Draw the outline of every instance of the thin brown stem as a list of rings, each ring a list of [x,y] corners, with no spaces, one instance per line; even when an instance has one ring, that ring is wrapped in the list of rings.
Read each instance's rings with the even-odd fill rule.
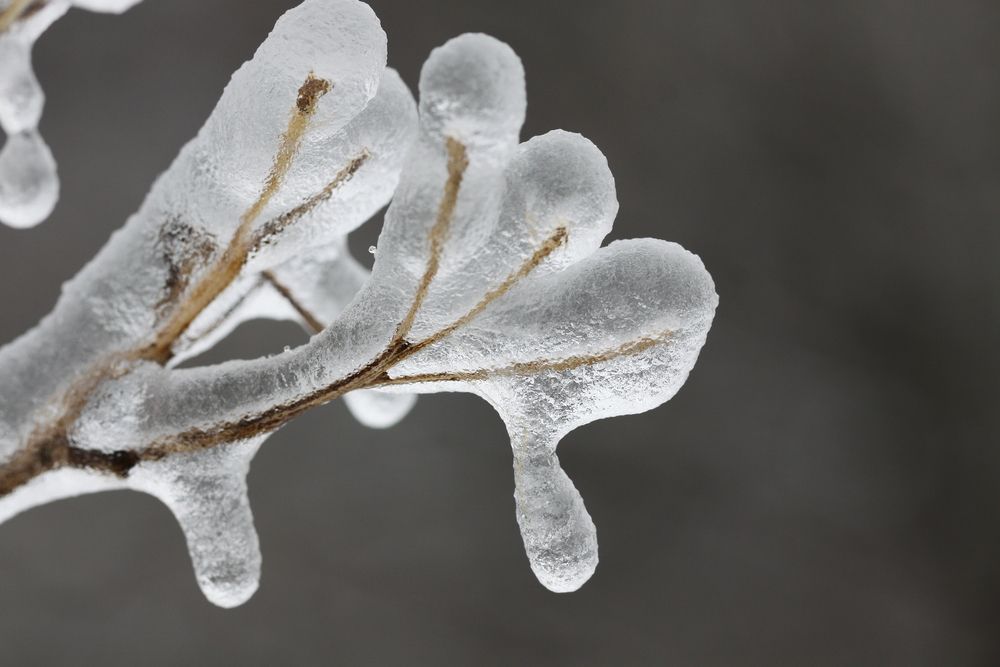
[[[44,472],[69,465],[84,458],[73,453],[68,434],[95,389],[106,380],[119,376],[122,372],[113,363],[100,367],[79,379],[63,397],[63,413],[48,425],[38,427],[28,436],[25,446],[18,450],[11,459],[0,466],[0,498]]]
[[[73,447],[68,434],[95,389],[103,381],[115,377],[117,364],[109,362],[79,382],[65,397],[63,415],[49,427],[33,433],[26,446],[0,467],[0,498],[45,472],[63,467],[84,468],[124,477],[142,461],[156,461],[172,455],[197,451],[270,433],[304,412],[358,389],[433,382],[469,381],[546,372],[564,372],[642,352],[670,338],[670,331],[638,339],[599,353],[515,363],[503,367],[451,373],[425,374],[391,377],[390,371],[404,360],[465,326],[527,275],[567,240],[567,231],[561,225],[525,262],[454,322],[416,344],[405,340],[436,276],[468,161],[464,145],[448,138],[448,178],[437,216],[429,235],[430,251],[426,269],[419,283],[411,305],[385,350],[359,369],[301,397],[238,420],[193,428],[159,439],[138,450],[106,452]],[[276,190],[288,168],[281,163],[291,159],[291,153],[280,151],[270,178],[261,195],[260,202],[245,213],[240,228],[245,230]],[[310,328],[317,332],[325,327],[270,271],[261,275],[293,306]],[[296,114],[311,114],[316,99],[329,89],[306,81],[296,102]],[[343,183],[367,157],[366,153],[339,175],[332,183]],[[222,258],[250,245],[247,233],[238,244],[231,244]],[[299,141],[304,125],[299,130],[290,129],[283,145]],[[195,303],[207,306],[204,295],[221,288],[201,288]],[[179,336],[189,323],[174,324],[171,331]],[[232,266],[224,263],[218,273],[227,276]],[[316,204],[307,202],[300,208],[304,214]],[[231,259],[237,271],[243,264]],[[299,138],[288,138],[297,131]]]
[[[368,364],[347,376],[291,402],[275,406],[260,414],[206,428],[194,428],[160,440],[137,453],[135,462],[160,460],[168,456],[202,450],[219,445],[248,439],[272,432],[309,409],[323,405],[351,391],[361,389],[432,382],[472,381],[549,372],[563,372],[639,354],[669,339],[673,332],[667,330],[657,335],[640,338],[601,352],[552,360],[545,359],[515,363],[504,367],[463,372],[390,377],[389,370],[413,353],[411,346],[401,342],[387,349]]]
[[[639,354],[669,339],[673,332],[667,330],[657,335],[641,338],[627,342],[615,348],[597,353],[585,355],[575,355],[561,359],[542,359],[515,363],[501,367],[449,373],[434,373],[392,377],[387,374],[375,382],[371,387],[414,384],[432,382],[448,382],[484,380],[499,377],[506,377],[535,374],[545,372],[564,372],[620,358]]]
[[[270,433],[311,408],[321,406],[351,391],[369,387],[393,365],[406,356],[407,343],[397,342],[389,347],[367,364],[350,374],[293,401],[272,407],[261,413],[230,422],[214,425],[209,428],[193,428],[155,442],[138,453],[139,461],[156,461],[170,455],[202,450],[222,444],[243,440]]]
[[[260,276],[248,290],[247,290],[220,315],[209,325],[205,327],[198,333],[197,340],[200,341],[211,335],[241,308],[247,301],[265,282],[263,276]]]
[[[240,223],[229,244],[216,263],[206,273],[205,277],[189,291],[186,300],[174,307],[168,320],[159,330],[152,344],[138,349],[112,354],[100,361],[53,402],[60,402],[59,416],[46,426],[35,429],[15,455],[0,467],[0,498],[44,471],[78,463],[83,467],[126,473],[120,462],[131,458],[125,453],[108,454],[111,458],[105,461],[102,453],[81,450],[75,454],[68,435],[96,387],[106,380],[115,377],[124,362],[151,360],[164,364],[171,358],[173,345],[195,319],[238,275],[252,246],[250,231],[252,224],[280,187],[289,169],[320,98],[332,88],[332,84],[310,73],[300,88],[289,122],[260,195],[241,217]],[[7,25],[23,12],[29,3],[15,0],[0,15],[0,21],[7,20]],[[348,166],[349,178],[360,165]],[[334,183],[342,183],[346,179],[339,174]]]
[[[438,272],[442,250],[450,228],[463,178],[468,165],[466,146],[449,136],[446,140],[446,148],[448,156],[447,169],[448,175],[443,195],[434,224],[429,232],[429,256],[424,273],[418,285],[414,298],[408,311],[397,328],[395,340],[404,340],[412,327],[416,316],[425,299],[431,283]]]
[[[301,204],[261,226],[260,230],[255,235],[249,253],[255,252],[278,236],[281,232],[310,212],[322,203],[330,199],[333,193],[352,178],[371,156],[366,148],[336,174],[334,178],[319,192],[309,198]]]
[[[205,276],[188,291],[185,300],[173,309],[167,320],[160,328],[151,345],[139,353],[139,358],[155,361],[162,364],[170,359],[174,343],[206,307],[238,276],[254,246],[254,239],[251,233],[252,225],[282,185],[321,97],[332,89],[332,84],[310,73],[300,88],[294,108],[262,190],[254,202],[241,216],[240,223],[227,246],[213,266],[207,270]]]
[[[292,402],[273,407],[263,413],[204,429],[200,428],[191,429],[154,444],[139,454],[140,460],[158,460],[172,454],[199,450],[228,442],[248,439],[273,431],[310,408],[320,406],[354,390],[399,384],[440,381],[454,381],[484,379],[497,375],[511,375],[568,370],[642,352],[670,336],[669,331],[654,337],[642,338],[598,354],[579,355],[559,360],[541,360],[514,364],[502,368],[461,373],[390,377],[389,372],[396,365],[422,349],[446,337],[475,318],[491,303],[504,294],[518,281],[525,277],[567,239],[566,228],[560,226],[522,265],[495,288],[491,290],[471,309],[453,323],[419,343],[411,344],[397,335],[382,354],[357,371]],[[287,287],[276,281],[272,282],[293,307],[299,308],[298,301]],[[419,309],[419,305],[410,309],[414,316]],[[316,328],[322,329],[317,320]]]
[[[262,273],[262,278],[272,286],[289,304],[298,314],[307,325],[312,333],[315,334],[323,330],[325,327],[319,320],[292,292],[289,288],[285,285],[270,271],[266,271]]]
[[[641,353],[669,339],[673,332],[668,330],[658,335],[630,341],[610,350],[588,355],[576,355],[561,359],[521,362],[498,368],[459,372],[390,377],[388,373],[392,367],[411,353],[405,342],[389,348],[370,363],[351,374],[294,401],[275,406],[260,414],[206,428],[193,428],[159,440],[138,451],[122,450],[110,452],[83,449],[71,446],[66,429],[51,429],[32,448],[20,451],[0,469],[0,498],[41,474],[61,467],[84,468],[125,478],[135,466],[144,461],[159,461],[169,456],[200,451],[224,444],[245,440],[272,432],[309,409],[325,404],[351,391],[359,389],[436,382],[464,382],[547,372],[563,372]]]
[[[565,227],[560,226],[555,231],[522,265],[495,288],[489,291],[472,309],[449,325],[424,339],[412,345],[412,354],[441,340],[471,321],[485,310],[492,303],[505,294],[519,281],[528,275],[547,257],[565,242],[568,237]]]

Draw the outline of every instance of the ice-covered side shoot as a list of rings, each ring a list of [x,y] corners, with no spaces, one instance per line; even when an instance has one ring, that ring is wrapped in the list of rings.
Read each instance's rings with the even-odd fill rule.
[[[37,129],[44,103],[44,94],[35,76],[31,62],[31,50],[38,37],[56,20],[74,6],[92,11],[121,13],[140,0],[0,0],[0,127],[7,138],[0,154],[0,223],[19,228],[34,227],[50,215],[58,199],[59,185],[55,160]]]
[[[647,238],[601,245],[618,211],[613,180],[601,151],[579,135],[558,131],[518,143],[525,110],[524,71],[511,48],[486,35],[463,35],[434,50],[421,72],[418,109],[396,73],[385,68],[385,38],[371,9],[356,0],[308,0],[282,17],[252,60],[237,71],[204,128],[157,181],[141,208],[65,289],[54,311],[34,329],[0,350],[0,520],[54,498],[127,487],[156,495],[172,510],[184,531],[199,584],[210,600],[225,607],[240,604],[256,590],[261,561],[244,482],[251,459],[268,435],[306,410],[345,396],[362,422],[390,426],[411,407],[414,393],[465,391],[481,396],[495,408],[507,426],[514,457],[516,515],[532,571],[552,591],[574,591],[591,576],[597,563],[597,535],[579,494],[559,465],[555,447],[570,430],[596,419],[645,411],[667,401],[682,386],[704,343],[717,303],[713,282],[699,259],[675,244]],[[180,369],[176,363],[216,343],[240,322],[255,317],[292,318],[314,334],[307,343],[274,356]],[[344,238],[391,198],[370,277],[345,251]]]

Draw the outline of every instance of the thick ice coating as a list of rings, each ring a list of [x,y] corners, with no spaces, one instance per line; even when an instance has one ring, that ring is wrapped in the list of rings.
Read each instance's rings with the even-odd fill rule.
[[[390,197],[398,181],[400,166],[414,138],[417,111],[411,94],[394,69],[386,69],[376,95],[334,141],[311,154],[298,154],[289,175],[330,172],[316,161],[347,165],[354,170],[346,180],[339,171],[333,181],[312,184],[323,197],[303,197],[304,204],[289,209],[294,215],[278,216],[277,220],[294,217],[295,223],[282,226],[279,233],[252,257],[244,274],[198,315],[173,349],[172,364],[178,364],[212,347],[242,323],[256,318],[297,321],[311,335],[319,332],[342,312],[367,280],[369,272],[352,258],[346,246],[346,235],[374,213]],[[415,396],[360,390],[345,397],[349,409],[361,423],[378,429],[398,424],[415,403]],[[308,170],[297,167],[300,162],[312,159]],[[331,182],[336,182],[335,191],[328,188]]]
[[[37,38],[72,6],[93,11],[119,13],[136,4],[140,0],[0,0],[0,127],[7,136],[6,145],[0,153],[0,222],[16,228],[32,227],[49,216],[58,200],[59,185],[55,162],[47,146],[37,130],[44,103],[44,94],[35,76],[31,62],[31,51]]]
[[[584,584],[594,573],[598,560],[598,547],[595,527],[578,491],[560,466],[555,454],[522,455],[520,450],[525,448],[515,446],[514,468],[516,515],[532,571],[545,587],[555,592],[573,592]]]
[[[306,302],[325,323],[337,317],[368,275],[343,252],[344,236],[386,204],[396,184],[401,164],[415,133],[416,104],[395,71],[385,70],[385,37],[371,9],[357,0],[309,0],[283,16],[252,59],[236,73],[204,127],[156,183],[139,212],[65,288],[55,310],[33,330],[0,350],[0,519],[56,498],[124,486],[155,494],[174,512],[186,535],[199,583],[211,601],[227,607],[244,601],[258,585],[259,554],[245,490],[246,467],[266,433],[196,451],[141,457],[126,449],[139,435],[155,432],[155,424],[140,409],[147,392],[132,380],[161,372],[209,346],[247,317],[282,317],[306,323],[297,307]],[[414,397],[372,392],[357,399],[362,420],[380,426],[402,417]]]
[[[262,437],[251,441],[236,443],[206,451],[179,455],[164,461],[144,463],[136,468],[130,476],[128,487],[149,493],[160,499],[176,517],[184,533],[199,586],[209,600],[220,607],[235,607],[248,600],[258,588],[261,563],[259,544],[247,495],[246,478],[251,460],[263,441]]]
[[[360,421],[377,428],[393,424],[411,407],[414,393],[462,391],[478,394],[494,407],[507,427],[513,455],[516,518],[532,571],[543,585],[557,593],[576,590],[592,576],[598,561],[596,530],[577,489],[561,468],[556,446],[572,430],[593,420],[649,410],[668,400],[681,388],[704,345],[718,301],[712,279],[699,258],[673,243],[648,238],[603,244],[618,210],[613,178],[602,152],[578,134],[556,131],[518,143],[526,105],[522,63],[507,45],[482,34],[463,35],[434,50],[421,72],[419,109],[394,71],[384,69],[385,42],[372,11],[356,0],[310,0],[281,19],[254,59],[237,72],[205,127],[156,184],[137,215],[65,289],[56,310],[40,326],[0,352],[0,518],[58,497],[123,486],[155,494],[176,514],[186,536],[199,583],[210,600],[224,607],[242,603],[257,587],[260,557],[244,483],[251,458],[268,435],[304,411],[344,396]],[[307,343],[271,357],[190,368],[177,365],[218,342],[241,322],[258,317],[291,319],[313,334]],[[370,276],[346,251],[345,235],[385,204],[394,190]]]
[[[411,350],[387,371],[390,381],[416,391],[462,390],[477,393],[493,404],[507,424],[514,452],[517,516],[532,569],[545,586],[559,592],[575,590],[591,576],[597,563],[597,536],[578,492],[563,472],[554,453],[558,441],[573,428],[599,418],[648,410],[668,400],[683,384],[705,340],[717,302],[713,282],[699,259],[674,244],[649,239],[615,243],[598,250],[617,210],[613,181],[602,154],[581,136],[555,131],[511,149],[523,112],[517,103],[505,114],[491,115],[469,99],[517,96],[505,88],[521,86],[519,61],[502,45],[484,36],[464,36],[435,51],[421,77],[421,135],[386,218],[371,283],[356,304],[360,318],[366,303],[384,303],[396,297],[396,315]],[[466,74],[460,85],[450,74],[458,68]]]
[[[532,568],[543,584],[557,591],[575,590],[593,573],[597,560],[596,536],[582,500],[553,455],[560,439],[577,426],[599,418],[647,410],[668,400],[683,384],[705,340],[717,302],[713,282],[699,259],[675,244],[646,238],[599,247],[617,211],[613,180],[601,152],[581,136],[557,131],[516,145],[523,104],[510,104],[507,115],[491,115],[478,106],[464,107],[454,79],[438,72],[463,71],[466,85],[489,99],[523,99],[520,63],[508,47],[483,35],[466,35],[435,51],[421,77],[421,98],[438,99],[429,122],[422,110],[417,141],[408,158],[381,235],[372,276],[340,316],[305,346],[265,360],[133,378],[144,398],[142,436],[171,441],[179,421],[198,433],[253,433],[298,411],[357,389],[403,389],[416,392],[469,391],[488,399],[506,422],[514,455],[518,521]],[[304,276],[280,266],[275,275],[293,285]],[[449,106],[439,84],[457,97]],[[128,443],[130,435],[121,431],[114,440]]]

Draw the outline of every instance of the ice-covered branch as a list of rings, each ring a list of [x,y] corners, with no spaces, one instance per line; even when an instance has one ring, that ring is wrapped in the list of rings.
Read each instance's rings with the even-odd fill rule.
[[[464,35],[433,51],[421,74],[419,111],[396,73],[384,69],[385,39],[371,10],[356,0],[309,0],[281,18],[254,58],[236,73],[206,125],[155,185],[140,210],[67,288],[52,314],[35,329],[0,351],[0,519],[54,498],[109,488],[132,488],[157,495],[171,508],[185,531],[199,583],[212,601],[225,606],[241,603],[256,589],[260,558],[244,483],[251,458],[269,434],[305,411],[346,395],[360,420],[379,427],[391,424],[412,406],[414,392],[466,391],[487,399],[507,425],[513,451],[517,517],[532,570],[553,591],[574,591],[591,576],[597,563],[596,532],[579,494],[559,465],[555,447],[573,428],[600,418],[649,410],[669,399],[683,384],[707,336],[717,302],[711,278],[698,258],[672,243],[645,238],[602,246],[618,209],[613,180],[602,153],[582,136],[558,131],[518,143],[525,107],[523,70],[510,47],[485,35]],[[240,323],[256,317],[292,319],[313,334],[307,343],[274,356],[192,368],[177,365],[218,342]],[[371,275],[348,255],[343,239],[392,195]]]

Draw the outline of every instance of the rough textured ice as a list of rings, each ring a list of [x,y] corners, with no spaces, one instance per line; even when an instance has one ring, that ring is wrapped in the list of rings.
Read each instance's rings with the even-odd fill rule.
[[[301,314],[261,276],[267,273],[287,282],[324,322],[333,319],[353,297],[368,274],[342,251],[345,235],[386,204],[396,184],[401,163],[412,140],[416,111],[412,96],[395,72],[385,69],[385,37],[369,7],[354,0],[310,0],[282,17],[255,55],[234,76],[202,130],[158,180],[143,205],[88,266],[66,285],[54,310],[36,328],[0,350],[0,467],[14,464],[23,447],[65,414],[76,390],[98,371],[118,379],[93,386],[88,397],[94,407],[74,421],[70,443],[82,451],[119,452],[159,432],[156,417],[141,411],[149,391],[139,380],[169,375],[169,368],[213,344],[246,318],[277,317],[302,321]],[[187,538],[199,583],[211,601],[227,607],[245,600],[257,586],[259,555],[244,487],[248,462],[265,435],[195,454],[174,455],[135,466],[124,481],[101,472],[63,468],[45,473],[0,499],[0,519],[56,498],[124,486],[155,494],[174,512]],[[229,241],[241,227],[251,240],[232,284],[208,304],[166,351],[165,367],[143,358],[180,302],[190,302],[205,277],[225,262]],[[318,97],[287,173],[254,217],[245,215],[262,193],[300,101],[300,89],[310,77],[329,82],[329,90]],[[374,391],[354,404],[364,420],[382,426],[402,417],[414,398]],[[215,392],[207,406],[241,399],[238,389]],[[285,227],[274,224],[307,202],[310,208]],[[180,418],[162,423],[164,433],[186,422]],[[360,157],[364,158],[346,178],[343,171]]]
[[[263,318],[295,321],[310,333],[315,333],[337,318],[367,280],[369,272],[351,257],[346,247],[346,235],[369,217],[389,199],[396,185],[402,161],[413,140],[416,112],[411,93],[394,70],[386,69],[376,95],[342,133],[313,153],[299,154],[295,163],[304,162],[307,168],[292,167],[289,178],[297,174],[329,173],[316,163],[344,164],[359,155],[369,155],[362,167],[342,191],[311,210],[283,234],[281,240],[253,258],[247,277],[231,286],[193,322],[185,337],[175,347],[175,364],[209,349],[244,321]],[[361,390],[344,398],[351,412],[365,425],[382,429],[393,425],[405,416],[416,400],[413,396]],[[313,179],[302,186],[301,200],[308,198],[309,188],[319,191],[326,183]],[[279,290],[290,292],[301,309],[292,307]],[[310,247],[309,253],[300,252],[302,247]]]
[[[0,222],[19,228],[32,227],[47,218],[56,204],[59,188],[55,161],[37,129],[44,104],[44,94],[35,76],[31,62],[31,51],[37,38],[72,6],[94,11],[119,13],[136,4],[139,0],[20,0],[0,0],[0,127],[7,136],[6,145],[0,153]]]
[[[543,585],[555,592],[571,592],[576,590],[593,575],[598,560],[598,547],[595,528],[578,491],[560,466],[555,454],[522,455],[515,447],[514,471],[517,520],[532,570]]]
[[[461,321],[462,325],[388,371],[393,378],[432,378],[407,387],[412,391],[461,390],[479,394],[493,405],[506,423],[514,450],[517,516],[531,565],[542,584],[555,591],[573,591],[591,576],[598,560],[594,527],[579,495],[553,455],[560,439],[573,428],[600,418],[649,410],[669,399],[684,382],[706,338],[717,301],[712,280],[698,258],[674,244],[645,238],[600,247],[617,211],[613,180],[601,152],[580,136],[556,131],[516,146],[523,109],[523,81],[519,62],[506,46],[482,35],[465,35],[434,51],[421,76],[421,130],[381,233],[372,279],[347,316],[370,321],[374,330],[379,320],[400,321],[420,286],[448,167],[447,137],[464,144],[468,163],[435,275],[411,327],[410,341],[427,339]],[[562,244],[469,319],[492,291],[527,265],[547,240],[563,237]]]
[[[67,461],[0,495],[0,519],[56,498],[122,486],[155,494],[174,512],[185,534],[199,584],[212,602],[228,607],[245,601],[257,587],[261,559],[244,483],[251,459],[268,434],[301,411],[343,395],[359,421],[378,428],[393,424],[412,407],[414,393],[465,390],[488,400],[506,424],[513,455],[516,515],[531,568],[542,584],[558,593],[579,589],[599,562],[596,531],[579,492],[560,466],[556,447],[571,430],[597,419],[649,410],[670,399],[684,383],[706,339],[717,303],[713,282],[699,258],[673,243],[643,238],[602,245],[618,210],[614,182],[602,152],[580,135],[557,131],[519,143],[526,96],[521,62],[507,45],[481,34],[463,35],[434,50],[421,72],[419,108],[394,71],[384,69],[385,39],[370,8],[354,0],[309,0],[280,19],[253,59],[236,73],[204,127],[156,183],[141,208],[65,289],[55,309],[38,327],[0,351],[0,481],[42,442]],[[307,343],[270,357],[189,368],[177,366],[220,341],[241,322],[262,317],[293,320],[312,334]],[[370,275],[346,251],[345,237],[392,196]]]
[[[142,464],[130,474],[129,488],[146,492],[160,499],[176,517],[184,533],[199,586],[209,601],[223,607],[234,607],[248,600],[257,589],[260,576],[261,554],[248,499],[245,480],[251,460],[264,440],[263,436],[253,441],[235,443],[206,451],[175,456],[166,461]]]

